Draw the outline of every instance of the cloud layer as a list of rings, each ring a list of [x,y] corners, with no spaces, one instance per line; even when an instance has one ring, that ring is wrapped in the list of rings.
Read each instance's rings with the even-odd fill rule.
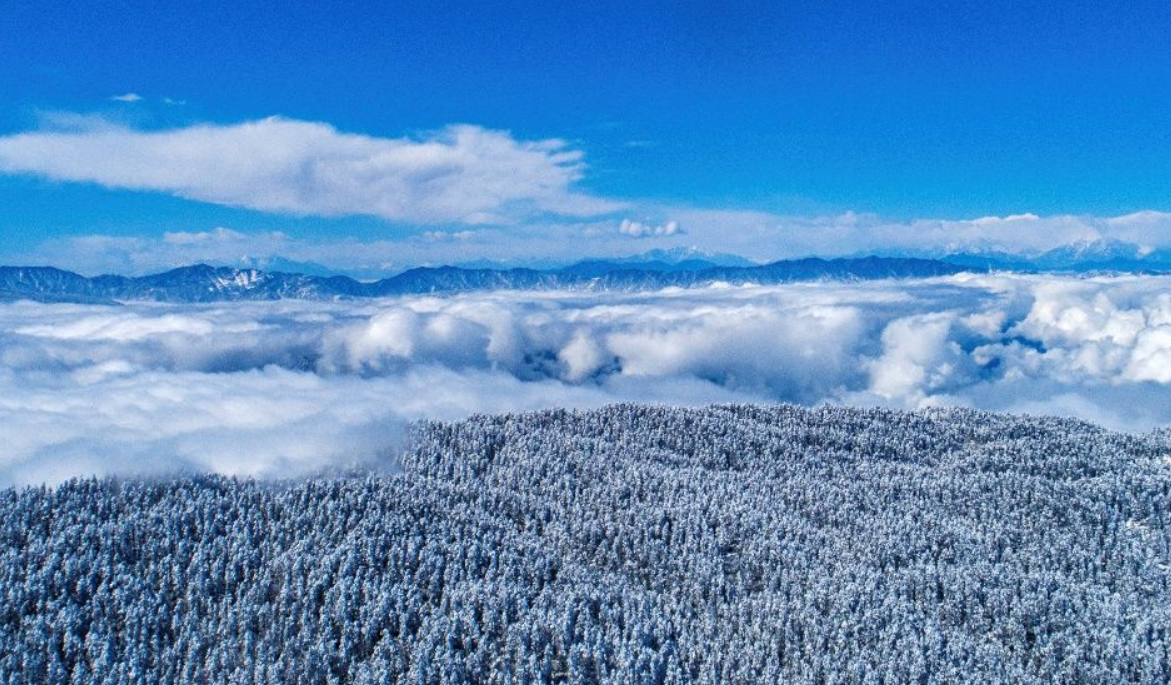
[[[226,125],[203,124],[158,131],[137,130],[99,119],[74,118],[70,129],[33,131],[0,137],[0,172],[34,174],[58,181],[95,183],[109,188],[162,192],[192,200],[272,212],[320,216],[370,215],[389,220],[417,223],[453,222],[506,224],[530,215],[590,216],[618,209],[621,204],[594,197],[573,188],[584,172],[582,154],[558,140],[518,141],[507,133],[468,125],[451,126],[421,139],[373,137],[340,132],[328,124],[272,117],[260,120]]]
[[[589,407],[622,400],[691,404],[730,401],[782,401],[914,407],[948,405],[1078,416],[1120,429],[1143,430],[1171,422],[1171,279],[1151,277],[1085,279],[1016,276],[965,276],[921,281],[675,290],[644,294],[485,293],[446,298],[419,297],[349,303],[281,302],[194,306],[135,304],[118,307],[14,303],[0,309],[0,483],[53,482],[76,474],[166,471],[177,468],[263,476],[303,473],[331,465],[383,463],[393,450],[405,421],[425,417],[453,419],[478,411],[506,411],[557,405]]]

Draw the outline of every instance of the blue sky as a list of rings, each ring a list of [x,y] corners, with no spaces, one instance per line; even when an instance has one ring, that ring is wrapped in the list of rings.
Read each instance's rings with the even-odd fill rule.
[[[1001,2],[673,3],[427,2],[404,3],[128,2],[47,3],[15,0],[0,13],[0,209],[1,257],[54,260],[80,268],[149,266],[201,255],[175,247],[219,244],[224,253],[278,251],[337,265],[389,240],[394,262],[553,255],[569,235],[584,252],[613,253],[688,244],[781,256],[797,230],[800,252],[870,250],[884,246],[865,227],[916,226],[925,219],[969,228],[968,219],[1036,214],[1035,230],[1082,238],[1105,235],[1101,221],[1143,210],[1171,211],[1171,7],[1164,3]],[[277,200],[273,169],[244,173],[231,194],[207,180],[143,178],[148,169],[187,163],[185,137],[154,157],[141,152],[151,131],[225,131],[224,155],[253,144],[299,146],[302,133],[320,140],[296,165],[351,152],[364,163],[384,152],[384,141],[408,141],[412,160],[430,143],[447,147],[451,159],[408,177],[445,173],[469,154],[452,132],[458,123],[473,126],[475,173],[456,174],[443,196],[504,198],[452,207],[385,197],[420,190],[400,176],[341,189],[349,204]],[[111,128],[125,135],[111,148],[72,148]],[[466,188],[487,176],[519,179],[513,188]],[[305,127],[234,129],[273,116]],[[208,158],[196,170],[211,176],[241,160]],[[334,184],[310,189],[334,198],[340,189]]]

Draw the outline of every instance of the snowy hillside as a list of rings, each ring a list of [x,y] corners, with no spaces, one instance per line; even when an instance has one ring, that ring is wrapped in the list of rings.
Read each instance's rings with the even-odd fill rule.
[[[547,411],[421,425],[395,473],[263,484],[212,477],[157,481],[73,481],[57,489],[0,490],[0,682],[530,683],[1031,682],[1156,683],[1171,680],[1171,465],[1165,436],[1115,434],[1081,422],[944,410],[921,412],[736,405],[690,410],[621,405],[590,412]]]

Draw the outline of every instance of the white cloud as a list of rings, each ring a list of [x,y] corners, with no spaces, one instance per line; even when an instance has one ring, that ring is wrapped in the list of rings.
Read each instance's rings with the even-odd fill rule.
[[[140,275],[200,263],[210,263],[240,266],[254,266],[276,256],[319,252],[316,245],[304,245],[280,231],[267,231],[246,233],[223,227],[216,227],[206,231],[169,231],[155,237],[88,235],[44,243],[33,252],[9,256],[5,263],[49,264],[87,274],[114,273],[125,275]],[[352,265],[362,265],[372,253],[356,248],[347,248],[343,243],[332,246],[321,254],[328,258],[331,254],[342,259],[353,255]]]
[[[426,241],[435,242],[462,241],[471,240],[483,235],[483,231],[471,230],[464,230],[462,231],[427,231],[422,234],[422,238]]]
[[[217,227],[209,231],[195,232],[182,231],[176,232],[164,232],[163,237],[163,243],[169,245],[185,246],[192,245],[202,245],[232,243],[241,243],[249,239],[248,235],[223,227]],[[271,233],[268,237],[278,239],[284,238],[282,233]]]
[[[1151,381],[1163,384],[1171,384],[1171,326],[1162,325],[1143,330],[1136,336],[1135,343],[1122,374],[1123,379],[1131,381]]]
[[[947,405],[1076,416],[1132,431],[1171,423],[1171,279],[1159,277],[1085,278],[998,275],[865,283],[821,283],[629,293],[492,293],[347,302],[288,301],[177,306],[138,302],[119,307],[14,303],[0,308],[0,484],[59,479],[70,475],[182,468],[257,475],[302,473],[337,464],[381,463],[396,444],[403,422],[422,417],[453,419],[475,412],[531,409],[555,405],[589,407],[616,401],[651,401],[688,404],[718,401],[785,401],[917,407]]]
[[[1004,217],[990,216],[981,217],[970,221],[973,226],[997,226],[1036,222],[1041,219],[1038,215],[1031,213],[1008,215]]]
[[[111,96],[109,99],[113,101],[127,103],[133,103],[141,101],[144,98],[136,93],[129,92],[124,94]]]
[[[327,124],[275,117],[233,124],[202,124],[163,130],[140,130],[99,116],[65,112],[43,115],[41,129],[0,136],[0,174],[33,174],[57,181],[93,183],[110,188],[159,192],[193,200],[288,215],[332,217],[362,215],[415,225],[408,236],[400,226],[385,239],[334,238],[317,228],[317,234],[290,237],[281,232],[235,229],[228,233],[180,243],[183,235],[202,236],[213,227],[195,227],[161,236],[118,237],[97,235],[58,239],[25,254],[0,254],[3,261],[48,262],[89,273],[104,271],[140,272],[202,261],[237,263],[243,258],[280,257],[362,272],[485,259],[519,262],[626,256],[633,251],[631,239],[651,239],[660,248],[692,247],[711,252],[734,253],[759,261],[816,255],[829,257],[877,253],[937,256],[958,252],[990,252],[1032,257],[1057,248],[1094,257],[1098,248],[1123,245],[1125,255],[1140,257],[1171,246],[1171,213],[1147,210],[1114,217],[1020,213],[964,219],[926,218],[895,220],[858,212],[805,216],[745,209],[720,209],[600,197],[586,192],[581,185],[587,170],[581,152],[560,139],[521,141],[506,132],[459,124],[417,137],[390,138],[344,133]],[[642,218],[616,220],[617,211]]]
[[[277,257],[370,275],[418,266],[486,259],[516,263],[630,256],[636,239],[652,239],[655,246],[737,254],[758,261],[811,256],[835,257],[876,253],[927,256],[964,252],[1035,256],[1057,248],[1094,257],[1103,245],[1137,258],[1171,246],[1171,212],[1143,211],[1115,217],[1023,213],[967,219],[921,218],[901,222],[863,213],[799,216],[752,210],[717,209],[605,198],[585,193],[580,184],[586,172],[582,152],[559,140],[522,141],[505,132],[465,125],[449,127],[418,138],[383,138],[345,133],[323,123],[274,118],[229,125],[206,124],[166,130],[137,130],[96,116],[58,113],[45,117],[41,130],[0,136],[0,174],[33,174],[63,182],[89,182],[112,188],[161,192],[194,200],[284,214],[325,216],[366,215],[417,225],[371,240],[332,236],[320,229],[298,236],[272,231],[199,227],[153,236],[81,236],[56,239],[22,254],[0,254],[0,262],[49,263],[87,273],[114,271],[135,274],[198,262],[248,265]],[[638,215],[640,219],[612,217],[618,210]]]
[[[95,183],[110,188],[162,192],[192,200],[280,213],[323,216],[368,215],[394,221],[421,223],[507,223],[532,215],[592,216],[620,209],[621,203],[595,197],[574,188],[584,173],[582,154],[558,140],[518,141],[507,133],[468,125],[452,126],[419,139],[374,137],[340,132],[326,124],[274,117],[231,125],[202,124],[177,129],[144,131],[93,118],[73,121],[75,128],[19,133],[0,137],[0,172],[35,174],[59,181]]]
[[[1120,217],[1069,215],[1040,216],[1026,213],[1002,217],[988,216],[971,219],[943,219],[921,218],[898,222],[874,215],[849,212],[833,215],[799,216],[740,210],[719,210],[676,206],[660,208],[660,214],[671,217],[687,227],[686,242],[706,249],[739,254],[760,260],[813,255],[834,256],[865,254],[911,254],[933,256],[964,252],[999,252],[1019,256],[1032,256],[1062,248],[1075,251],[1096,245],[1126,243],[1140,256],[1158,248],[1171,248],[1171,213],[1149,211]]]
[[[565,380],[572,382],[580,382],[599,370],[605,361],[605,354],[597,342],[593,340],[589,333],[583,330],[578,332],[558,353],[558,359],[566,366]]]
[[[664,237],[678,235],[683,233],[679,224],[677,221],[668,221],[660,225],[650,225],[640,222],[627,219],[623,219],[619,226],[619,233],[623,235],[635,238],[654,237]]]

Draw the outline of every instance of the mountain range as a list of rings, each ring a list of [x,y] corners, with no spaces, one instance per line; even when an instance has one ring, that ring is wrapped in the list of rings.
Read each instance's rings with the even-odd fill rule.
[[[948,255],[940,258],[949,263],[992,270],[1075,273],[1130,273],[1159,274],[1171,272],[1171,249],[1149,249],[1135,244],[1113,240],[1095,240],[1066,245],[1033,255],[1013,254],[999,251],[971,252]]]
[[[51,267],[0,267],[0,301],[29,300],[50,302],[107,303],[128,300],[149,300],[171,302],[202,302],[244,300],[307,299],[322,300],[490,290],[537,290],[570,289],[639,291],[673,287],[694,287],[718,283],[763,285],[811,280],[863,280],[944,276],[966,271],[985,270],[978,266],[963,266],[938,260],[912,258],[866,257],[828,260],[816,258],[778,261],[762,265],[722,265],[701,259],[677,261],[650,261],[588,260],[557,269],[420,267],[375,282],[363,282],[347,277],[196,265],[140,277],[109,275],[90,277]]]

